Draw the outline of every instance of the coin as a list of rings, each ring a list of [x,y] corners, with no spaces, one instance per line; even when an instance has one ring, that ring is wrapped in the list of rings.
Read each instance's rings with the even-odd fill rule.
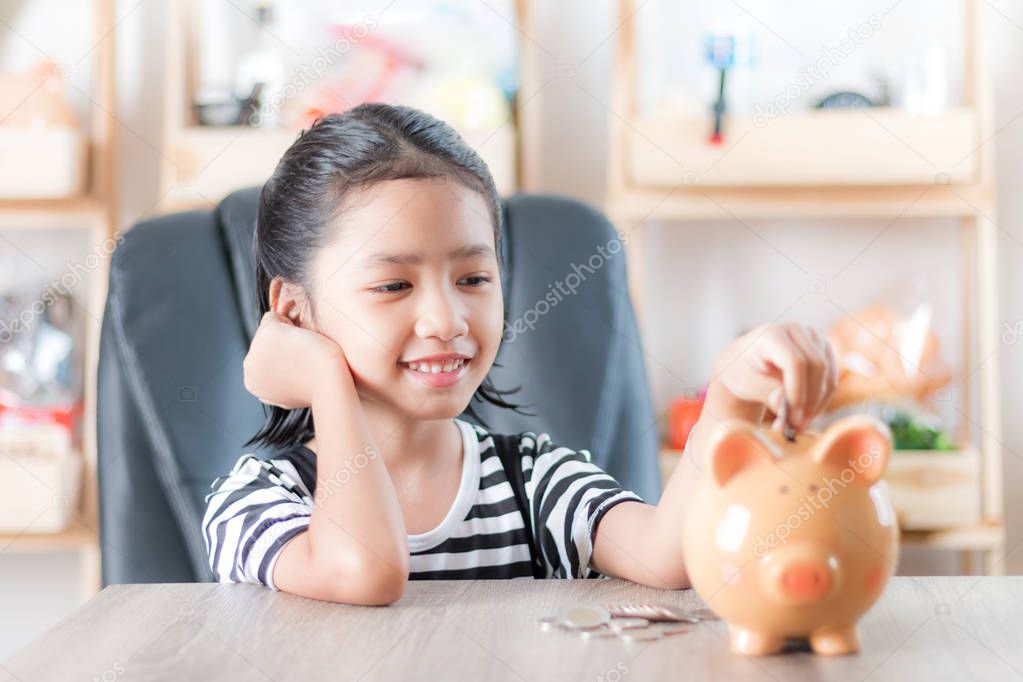
[[[538,627],[543,631],[549,631],[561,627],[561,622],[559,618],[551,616],[538,618],[537,623]]]
[[[690,631],[690,627],[687,625],[672,624],[672,625],[659,629],[662,636],[670,636],[674,635],[685,634]]]
[[[660,638],[661,636],[659,629],[649,627],[645,628],[639,628],[624,630],[618,634],[623,638],[632,641],[652,641]]]
[[[620,632],[624,630],[646,627],[650,625],[650,620],[643,618],[639,618],[622,617],[618,618],[613,618],[610,622],[610,628],[616,632]]]
[[[720,617],[711,610],[706,608],[702,608],[691,613],[701,620],[720,620]]]
[[[607,625],[611,621],[611,616],[608,610],[597,604],[576,604],[563,610],[559,615],[559,619],[564,627],[572,629],[588,629]]]
[[[592,638],[609,638],[617,636],[607,625],[601,625],[594,628],[576,630],[576,634],[580,637],[585,639]]]
[[[788,422],[788,412],[789,410],[787,398],[783,397],[779,411],[778,416],[781,422],[783,434],[786,440],[790,442],[795,442],[796,439],[795,430]]]
[[[548,631],[559,629],[572,631],[582,638],[611,638],[618,637],[632,641],[652,641],[663,637],[685,634],[691,630],[690,625],[700,622],[701,616],[707,619],[718,619],[711,610],[703,609],[691,613],[670,605],[653,603],[634,603],[603,606],[593,603],[576,603],[561,610],[558,615],[539,618],[536,623],[541,630]]]
[[[698,623],[700,618],[671,606],[649,603],[612,604],[607,608],[613,616],[634,617],[644,618],[651,621],[664,621]]]

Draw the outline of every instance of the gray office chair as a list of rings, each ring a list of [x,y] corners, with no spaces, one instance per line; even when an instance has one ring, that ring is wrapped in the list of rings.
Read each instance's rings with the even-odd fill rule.
[[[204,499],[214,478],[227,472],[243,451],[242,444],[263,424],[263,406],[243,387],[242,360],[257,323],[251,243],[256,217],[258,189],[245,189],[226,197],[216,209],[184,212],[143,221],[128,231],[112,259],[99,359],[98,456],[103,583],[212,581],[201,531]],[[627,293],[625,257],[620,251],[591,272],[584,267],[616,234],[599,212],[568,198],[520,195],[504,201],[506,272],[504,284],[507,321],[532,321],[527,330],[503,344],[490,375],[499,389],[524,388],[510,398],[538,416],[530,417],[474,400],[474,406],[494,432],[548,431],[556,443],[592,452],[593,460],[651,503],[660,498],[657,431],[633,310]],[[541,302],[556,282],[576,272],[578,291],[549,308]]]

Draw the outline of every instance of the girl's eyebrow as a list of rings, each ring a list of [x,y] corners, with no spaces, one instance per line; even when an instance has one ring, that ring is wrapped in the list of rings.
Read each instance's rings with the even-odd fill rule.
[[[383,252],[373,254],[364,259],[358,269],[371,268],[378,265],[389,264],[408,264],[417,265],[423,262],[425,256],[421,253],[388,253]],[[494,250],[490,245],[483,243],[473,243],[457,248],[449,253],[449,259],[465,259],[480,256],[494,256]]]

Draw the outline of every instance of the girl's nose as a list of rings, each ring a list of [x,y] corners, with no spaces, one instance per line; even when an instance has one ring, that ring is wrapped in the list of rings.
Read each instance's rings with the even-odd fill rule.
[[[446,341],[467,333],[468,325],[464,307],[458,299],[456,294],[440,289],[424,296],[416,324],[416,335],[422,338],[436,337]]]

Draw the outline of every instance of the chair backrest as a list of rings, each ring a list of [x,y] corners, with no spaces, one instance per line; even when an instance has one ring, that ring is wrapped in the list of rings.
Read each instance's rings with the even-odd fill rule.
[[[146,220],[131,228],[113,257],[100,347],[98,421],[100,516],[104,584],[211,580],[201,530],[204,500],[213,479],[228,472],[264,419],[263,406],[244,389],[241,364],[257,322],[251,245],[259,189],[246,189],[228,196],[216,209],[184,212]],[[490,375],[498,389],[523,388],[511,398],[538,416],[530,417],[474,400],[476,410],[495,433],[549,432],[556,443],[592,452],[593,460],[651,503],[659,499],[658,441],[643,355],[627,287],[625,258],[611,224],[598,212],[573,200],[553,196],[519,195],[504,201],[506,336]]]

